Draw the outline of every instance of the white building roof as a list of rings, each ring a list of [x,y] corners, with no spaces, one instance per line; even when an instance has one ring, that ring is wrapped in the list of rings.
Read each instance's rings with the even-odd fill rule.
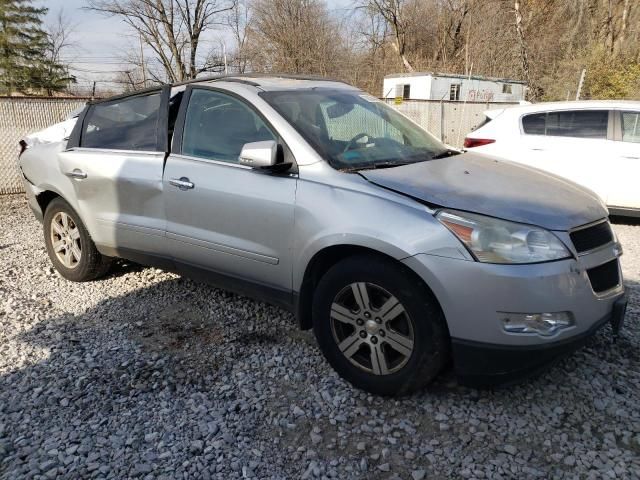
[[[427,72],[412,72],[410,73],[400,73],[387,75],[383,78],[388,79],[410,77],[422,77],[426,76],[450,78],[479,80],[517,84],[521,84],[526,85],[526,82],[519,80],[473,75],[466,75],[451,73]]]

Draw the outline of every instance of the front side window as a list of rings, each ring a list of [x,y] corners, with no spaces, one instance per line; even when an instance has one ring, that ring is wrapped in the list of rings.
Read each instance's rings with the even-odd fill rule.
[[[182,140],[182,153],[186,155],[215,160],[237,163],[244,144],[254,142],[270,140],[276,140],[275,136],[256,112],[238,99],[220,92],[203,89],[194,89],[190,96],[186,115]]]
[[[84,121],[80,147],[124,150],[151,151],[157,150],[158,122],[162,94],[158,93],[130,97],[103,103],[99,103],[91,106]]]
[[[403,99],[410,99],[410,86],[409,84],[405,84],[403,87]]]
[[[636,143],[640,143],[640,112],[622,112],[622,141],[627,142]]]
[[[607,138],[607,132],[609,111],[605,110],[576,110],[574,111],[557,111],[527,115],[522,118],[523,131],[527,134],[566,137],[598,139],[603,139]]]
[[[278,91],[264,92],[259,94],[290,123],[311,145],[324,158],[335,168],[342,169],[372,168],[424,161],[441,155],[448,151],[446,146],[402,115],[382,102],[371,96],[355,90],[333,89],[310,89],[308,90]]]

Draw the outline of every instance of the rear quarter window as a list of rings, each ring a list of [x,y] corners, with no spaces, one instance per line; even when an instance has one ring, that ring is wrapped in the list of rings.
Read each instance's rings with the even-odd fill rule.
[[[535,114],[527,115],[522,118],[522,122],[523,130],[525,134],[534,135],[545,135],[546,113]]]

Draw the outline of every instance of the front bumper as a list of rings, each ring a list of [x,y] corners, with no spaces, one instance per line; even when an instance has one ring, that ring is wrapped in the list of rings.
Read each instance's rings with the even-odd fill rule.
[[[623,320],[626,304],[626,297],[622,296],[616,301],[611,312],[597,321],[587,330],[582,333],[566,339],[545,344],[522,346],[496,345],[457,339],[452,342],[452,346],[458,380],[465,385],[475,387],[514,383],[537,373],[585,345],[586,341],[607,324],[611,324],[615,331],[617,324]]]
[[[591,336],[612,319],[615,305],[623,302],[624,290],[621,273],[618,286],[602,293],[594,293],[587,271],[597,265],[611,261],[619,255],[619,245],[613,244],[585,256],[553,262],[528,265],[496,265],[421,254],[402,260],[405,264],[419,274],[430,287],[442,307],[452,341],[453,360],[457,376],[467,384],[505,383],[516,380],[528,373],[533,373],[553,360],[578,348]],[[504,330],[504,312],[521,313],[570,312],[575,320],[574,325],[551,336],[543,336],[533,333],[512,333]]]

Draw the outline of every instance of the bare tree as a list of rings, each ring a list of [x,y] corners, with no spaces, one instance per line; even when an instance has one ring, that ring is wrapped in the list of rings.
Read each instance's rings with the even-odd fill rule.
[[[393,37],[393,47],[401,60],[404,67],[408,72],[413,72],[414,68],[408,58],[406,50],[407,42],[408,19],[405,12],[407,3],[406,0],[367,0],[364,6],[381,16],[389,26]]]
[[[60,9],[54,20],[46,26],[46,30],[49,40],[49,44],[47,56],[50,61],[57,63],[64,63],[64,59],[62,58],[62,54],[78,44],[73,38],[75,27],[65,13],[63,9]]]
[[[162,66],[167,81],[174,82],[195,78],[199,73],[218,69],[222,66],[217,58],[211,54],[202,56],[199,51],[203,34],[208,31],[224,25],[226,13],[233,9],[237,0],[87,0],[87,8],[107,15],[120,17],[124,22],[137,32],[144,43],[152,50]]]
[[[231,30],[235,44],[235,51],[233,52],[234,60],[234,66],[238,73],[245,73],[247,69],[249,62],[247,47],[248,32],[251,15],[251,7],[247,0],[238,0],[233,8],[228,12],[227,21],[228,28]]]
[[[531,78],[528,54],[528,49],[524,33],[522,22],[521,1],[519,0],[515,0],[514,5],[515,27],[519,44],[521,66],[525,79],[531,89]]]
[[[47,95],[52,95],[54,91],[58,91],[63,88],[68,89],[71,83],[76,83],[76,78],[70,74],[69,69],[68,62],[63,58],[63,54],[77,45],[73,38],[75,27],[65,13],[61,8],[52,22],[48,23],[45,27],[47,39],[44,55],[45,59],[44,66],[46,70],[45,76],[48,80]]]
[[[335,72],[341,44],[341,37],[338,26],[329,15],[325,4],[320,0],[254,0],[253,5],[253,13],[248,34],[251,48],[251,65],[255,70],[326,75]]]

